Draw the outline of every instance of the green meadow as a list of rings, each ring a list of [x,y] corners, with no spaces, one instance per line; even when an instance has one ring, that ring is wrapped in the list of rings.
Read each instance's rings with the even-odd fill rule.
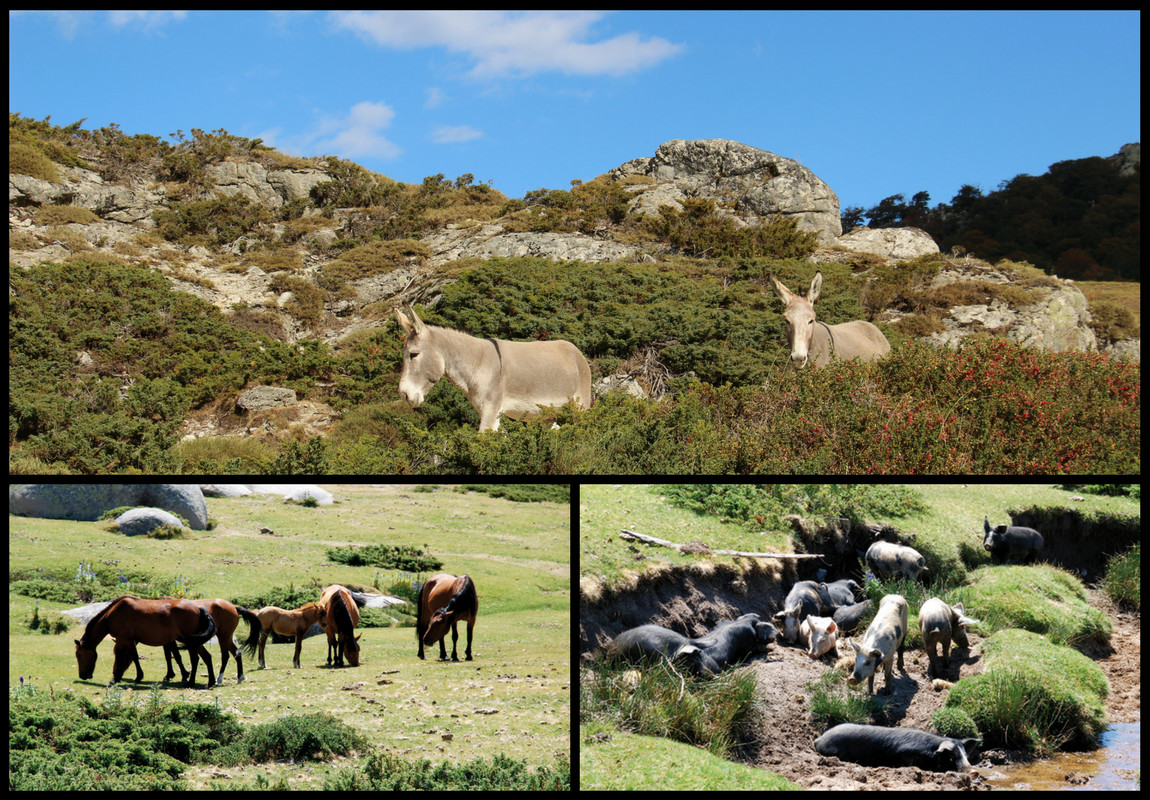
[[[35,599],[12,591],[12,581],[42,576],[56,590],[93,591],[92,572],[111,577],[114,586],[98,590],[100,600],[146,585],[193,597],[220,597],[240,603],[276,588],[314,591],[331,583],[376,588],[385,593],[431,576],[369,566],[349,567],[327,559],[328,547],[377,544],[418,546],[443,562],[441,572],[471,575],[480,600],[471,662],[463,661],[466,627],[460,625],[459,662],[439,662],[437,645],[419,661],[412,614],[393,606],[373,616],[389,627],[362,627],[360,667],[335,669],[326,666],[326,641],[320,636],[304,641],[301,670],[291,668],[293,645],[267,643],[265,671],[254,656],[244,656],[246,682],[236,685],[234,659],[229,662],[222,686],[205,690],[202,665],[196,690],[161,683],[163,702],[213,703],[248,727],[297,714],[328,713],[368,738],[371,752],[405,760],[460,763],[501,754],[535,765],[553,765],[570,755],[570,512],[566,503],[512,501],[445,487],[327,485],[338,501],[324,508],[287,504],[280,497],[207,498],[211,528],[174,539],[127,538],[110,530],[107,522],[78,522],[9,516],[9,685],[22,681],[47,691],[68,690],[99,703],[107,697],[112,665],[112,640],[102,641],[93,679],[79,680],[73,642],[83,631],[79,622],[66,629],[58,612],[85,604],[84,600]],[[320,788],[324,778],[359,761],[364,752],[324,762],[263,762],[240,767],[190,766],[183,776],[193,788],[245,786],[259,777],[295,788]],[[139,647],[146,683],[122,682],[125,696],[145,702],[153,681],[161,681],[166,667],[159,648]],[[35,614],[53,633],[43,633],[30,627]],[[218,673],[219,646],[207,646]],[[242,622],[236,637],[247,636],[248,626]]]

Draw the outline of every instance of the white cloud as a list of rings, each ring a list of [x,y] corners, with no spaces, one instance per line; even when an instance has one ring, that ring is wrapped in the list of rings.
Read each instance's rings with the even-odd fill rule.
[[[345,117],[319,116],[319,122],[308,132],[284,135],[282,128],[278,127],[267,129],[257,134],[266,144],[291,155],[306,156],[335,155],[351,159],[369,157],[387,159],[398,157],[403,150],[381,133],[390,126],[395,116],[394,109],[383,103],[364,101],[353,106]]]
[[[379,12],[339,12],[332,14],[336,24],[382,46],[409,49],[419,47],[442,46],[453,52],[464,53],[477,60],[471,75],[478,77],[558,71],[578,75],[621,75],[654,65],[680,52],[683,47],[658,37],[643,38],[634,32],[599,41],[589,41],[592,26],[604,16],[598,12],[574,12],[383,11]]]
[[[460,143],[470,141],[474,139],[482,137],[483,133],[467,125],[452,126],[442,125],[436,127],[432,132],[431,137],[432,141],[438,143]]]
[[[398,146],[382,135],[381,131],[389,127],[396,113],[387,104],[364,101],[353,106],[347,116],[339,119],[326,118],[321,121],[319,129],[308,145],[316,154],[329,153],[348,158],[374,157],[388,159],[397,157],[402,151]]]

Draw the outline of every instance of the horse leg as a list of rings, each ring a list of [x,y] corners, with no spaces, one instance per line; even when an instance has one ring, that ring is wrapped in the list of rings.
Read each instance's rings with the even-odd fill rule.
[[[194,688],[200,657],[198,652],[200,648],[193,649],[189,648],[189,655],[191,662],[191,669],[190,676],[185,676],[184,685],[187,688]]]
[[[237,685],[244,681],[244,675],[240,648],[236,647],[234,654],[234,657],[236,662],[237,672]],[[223,666],[221,666],[220,673],[222,677]]]
[[[164,646],[164,650],[167,666],[167,674],[164,679],[167,681],[175,677],[171,662],[174,655],[177,666],[179,666],[183,683],[187,683],[188,674],[182,662],[182,659],[179,654],[179,649],[176,643],[172,642]]]
[[[228,662],[229,653],[226,645],[221,641],[220,645],[221,649],[221,662],[219,670],[219,677],[222,682],[222,676]],[[234,643],[229,643],[232,648],[234,649]],[[237,680],[237,684],[241,681]]]
[[[265,669],[266,667],[264,656],[265,650],[265,645],[270,631],[265,630],[261,632],[258,647],[258,655],[259,669]]]
[[[446,641],[446,634],[439,640],[441,654],[440,655],[440,661],[446,661],[447,659],[446,649],[445,645]]]
[[[207,688],[211,688],[216,685],[215,675],[213,671],[212,661],[207,648],[201,645],[199,649],[204,660],[208,675]]]
[[[135,659],[138,661],[138,655],[135,651],[135,644],[122,639],[122,641],[116,643],[113,649],[114,654],[112,683],[119,683],[128,665]],[[142,681],[142,671],[137,679]]]
[[[458,634],[457,625],[457,620],[453,619],[451,623],[452,641],[453,645],[452,650],[452,661],[458,662],[457,649]]]
[[[472,653],[472,642],[473,630],[476,618],[472,617],[467,620],[467,641],[465,654],[467,655],[465,660],[469,661],[473,660]]]
[[[143,682],[143,674],[138,655],[138,650],[135,645],[132,645],[131,653],[131,657],[136,667],[137,671],[135,682]],[[125,670],[127,665],[125,663]]]
[[[299,669],[301,668],[301,664],[300,660],[302,647],[303,633],[296,634],[295,651],[293,661],[294,668]]]

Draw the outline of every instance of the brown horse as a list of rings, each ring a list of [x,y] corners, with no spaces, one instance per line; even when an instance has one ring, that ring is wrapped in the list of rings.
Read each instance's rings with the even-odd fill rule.
[[[296,669],[301,668],[300,659],[302,644],[305,634],[312,625],[318,623],[322,628],[325,624],[325,609],[317,603],[311,602],[297,609],[289,611],[272,606],[265,607],[256,612],[262,629],[258,647],[259,669],[266,668],[264,657],[266,639],[271,632],[295,637],[295,651],[292,663]]]
[[[327,610],[327,623],[325,627],[328,639],[328,664],[332,664],[332,654],[334,650],[334,666],[343,666],[343,657],[346,655],[349,666],[359,666],[359,636],[354,636],[354,628],[358,625],[359,619],[358,609],[348,590],[340,585],[331,585],[324,589],[319,603]]]
[[[418,658],[424,659],[424,646],[440,642],[440,660],[446,660],[445,638],[449,627],[452,634],[452,661],[458,661],[457,650],[458,631],[457,624],[460,619],[467,621],[466,661],[472,660],[472,636],[477,614],[478,603],[476,589],[468,575],[459,576],[440,574],[429,579],[421,589],[417,618]]]
[[[247,608],[236,606],[226,600],[218,599],[192,600],[194,604],[208,611],[216,624],[216,635],[221,651],[221,663],[217,677],[217,686],[222,680],[222,676],[228,662],[229,653],[235,656],[237,668],[237,685],[245,680],[240,651],[232,638],[242,616],[249,624],[249,637],[242,647],[250,656],[255,653],[262,627],[259,617]],[[186,674],[177,648],[174,644],[165,647],[165,655],[167,663],[167,674],[164,680],[169,680],[175,676],[171,663],[173,655],[186,681]]]
[[[187,645],[192,655],[192,671],[189,686],[194,686],[199,657],[204,659],[208,673],[208,687],[213,686],[215,681],[210,655],[202,645],[216,633],[216,624],[209,614],[189,601],[169,598],[152,600],[123,596],[111,602],[105,609],[90,620],[81,638],[74,641],[80,679],[91,679],[97,659],[96,647],[109,634],[115,639],[112,683],[119,682],[130,663],[135,662],[137,669],[136,681],[144,680],[136,649],[137,643],[162,647],[177,641]]]

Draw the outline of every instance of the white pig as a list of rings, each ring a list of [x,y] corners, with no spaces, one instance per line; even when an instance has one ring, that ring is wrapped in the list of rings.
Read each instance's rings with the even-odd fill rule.
[[[837,626],[833,619],[828,617],[809,616],[800,624],[800,638],[807,647],[807,655],[812,658],[817,658],[828,652],[837,651]]]
[[[895,594],[883,596],[876,615],[867,629],[861,646],[853,641],[849,641],[856,654],[855,669],[847,681],[851,686],[855,685],[868,678],[868,694],[873,694],[874,676],[880,663],[884,667],[885,684],[882,694],[891,693],[894,655],[897,649],[899,669],[905,672],[903,661],[904,643],[908,627],[908,604],[903,596]]]

